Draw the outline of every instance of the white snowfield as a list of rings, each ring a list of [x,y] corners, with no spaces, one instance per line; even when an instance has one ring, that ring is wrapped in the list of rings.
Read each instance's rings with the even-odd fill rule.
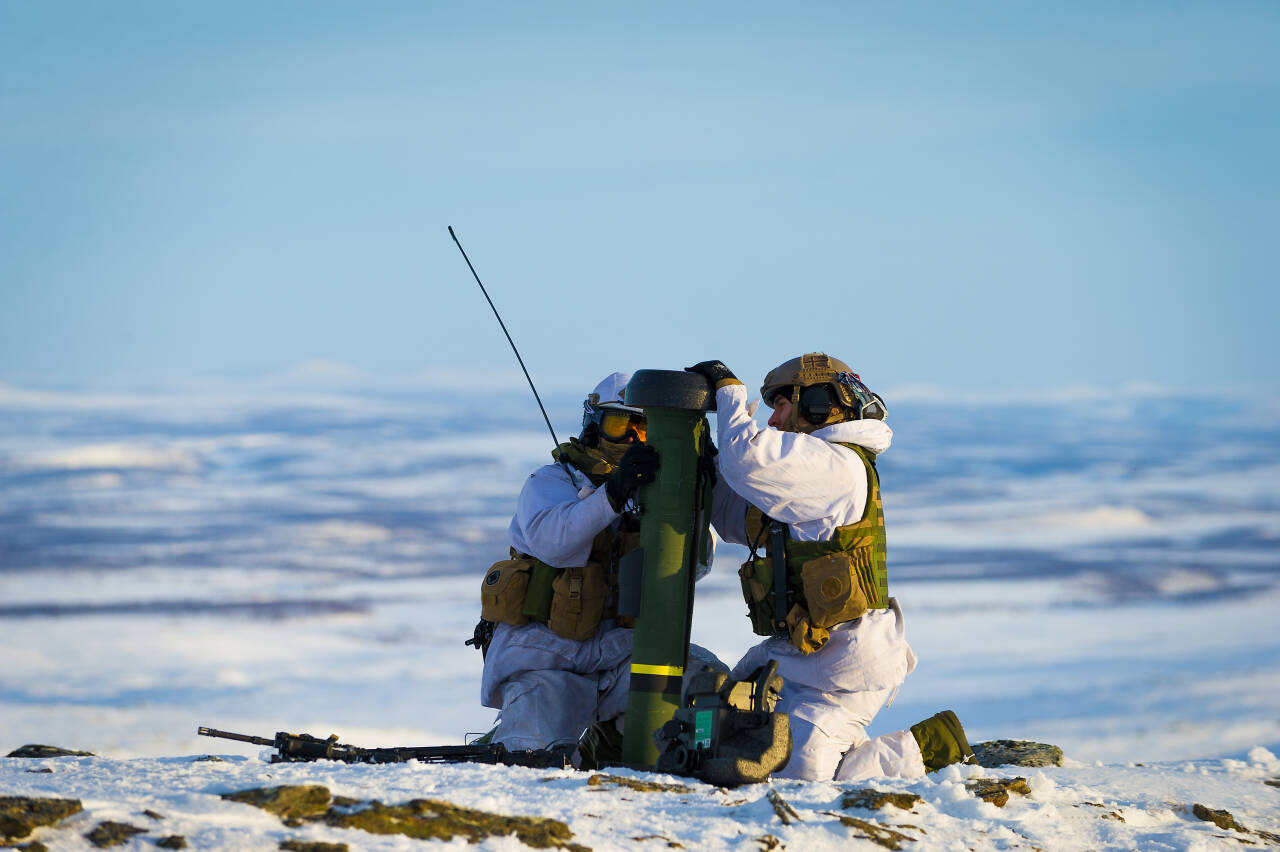
[[[68,797],[81,800],[83,812],[30,835],[52,850],[93,849],[84,835],[103,821],[122,822],[146,830],[125,848],[152,848],[156,839],[181,834],[191,849],[272,850],[285,840],[344,843],[353,851],[434,849],[520,850],[530,848],[513,836],[492,836],[473,846],[457,836],[448,843],[311,823],[290,828],[278,817],[251,805],[223,800],[219,794],[275,785],[323,785],[333,794],[390,805],[426,798],[493,813],[560,820],[573,832],[569,842],[595,850],[730,850],[778,848],[810,851],[873,848],[872,836],[907,850],[1083,850],[1116,849],[1205,850],[1280,845],[1280,790],[1263,782],[1280,777],[1280,759],[1258,747],[1244,760],[1212,760],[1132,766],[1078,766],[1042,769],[953,767],[914,782],[879,780],[862,785],[784,781],[723,789],[680,778],[621,770],[599,773],[473,765],[425,765],[351,766],[337,763],[271,764],[260,757],[226,756],[218,763],[188,757],[120,759],[102,758],[0,759],[0,791],[5,795]],[[848,792],[866,788],[915,794],[921,799],[908,811],[887,803],[877,810],[841,806]],[[966,780],[1025,777],[1030,794],[1012,793],[1003,807],[981,800],[966,788]],[[1195,805],[1229,812],[1245,832],[1221,828],[1194,815]],[[607,781],[610,776],[684,786],[684,790],[641,791]]]
[[[585,774],[483,766],[271,765],[252,746],[195,736],[199,725],[268,737],[287,729],[371,747],[457,744],[492,727],[495,714],[479,705],[480,654],[463,644],[478,618],[477,585],[489,563],[506,555],[506,529],[521,482],[549,456],[536,408],[524,419],[420,392],[401,397],[114,398],[18,393],[0,388],[0,755],[32,742],[94,752],[98,758],[0,759],[0,794],[80,798],[85,812],[33,835],[52,850],[90,848],[83,834],[105,819],[148,829],[123,849],[151,849],[158,838],[181,833],[192,849],[271,850],[287,837],[345,842],[352,849],[433,849],[443,844],[313,825],[290,828],[269,813],[218,798],[224,792],[287,783],[323,784],[337,795],[395,803],[426,797],[509,815],[555,817],[591,849],[757,849],[769,834],[792,850],[877,848],[833,814],[874,822],[903,835],[902,849],[1233,849],[1272,842],[1197,819],[1193,806],[1227,810],[1245,828],[1279,834],[1280,754],[1280,406],[1240,402],[1234,413],[1198,427],[1204,440],[1188,444],[1180,404],[1148,400],[1101,418],[1070,406],[966,411],[891,403],[896,445],[880,464],[889,532],[890,582],[920,664],[868,733],[902,730],[944,708],[956,710],[972,740],[1027,739],[1061,746],[1070,766],[1044,769],[949,769],[914,783],[882,780],[859,786],[914,792],[923,799],[911,812],[842,810],[840,785],[781,782],[724,792],[691,782],[689,793],[645,792],[589,781]],[[724,546],[696,592],[692,639],[731,662],[754,644],[735,574],[742,549]],[[966,792],[964,780],[1026,776],[1031,792],[998,809]],[[800,818],[784,825],[767,796],[772,787]],[[581,399],[548,400],[549,409],[577,417]],[[527,849],[510,837],[486,839],[479,849]],[[222,763],[194,762],[208,752],[227,757]]]

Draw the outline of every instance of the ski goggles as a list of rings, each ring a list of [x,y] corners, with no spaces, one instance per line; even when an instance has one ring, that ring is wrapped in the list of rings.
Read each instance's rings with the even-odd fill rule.
[[[634,432],[642,443],[646,437],[646,417],[642,414],[626,411],[610,409],[602,409],[598,422],[601,434],[605,439],[614,442],[622,440],[627,436],[628,432]]]

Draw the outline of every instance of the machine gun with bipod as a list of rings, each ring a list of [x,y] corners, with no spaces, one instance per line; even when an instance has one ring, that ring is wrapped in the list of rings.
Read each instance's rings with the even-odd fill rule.
[[[349,763],[383,764],[416,761],[431,763],[480,763],[545,768],[571,768],[572,745],[555,748],[511,751],[500,743],[441,746],[365,748],[339,742],[336,733],[323,740],[308,734],[276,733],[274,739],[230,732],[199,726],[198,735],[227,739],[276,748],[271,763],[334,760]]]

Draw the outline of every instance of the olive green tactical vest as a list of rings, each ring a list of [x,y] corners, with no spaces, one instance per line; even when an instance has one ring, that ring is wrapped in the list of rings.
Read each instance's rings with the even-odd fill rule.
[[[840,443],[859,455],[868,474],[868,494],[863,517],[855,523],[836,528],[833,537],[826,541],[797,541],[787,537],[785,546],[788,575],[787,582],[793,601],[807,607],[800,575],[802,565],[819,557],[838,552],[846,552],[853,558],[859,586],[864,594],[869,608],[886,608],[890,605],[887,584],[886,539],[881,495],[874,453],[863,447],[848,443]],[[768,556],[772,556],[766,516],[754,505],[747,508],[746,530],[753,552],[763,543]]]

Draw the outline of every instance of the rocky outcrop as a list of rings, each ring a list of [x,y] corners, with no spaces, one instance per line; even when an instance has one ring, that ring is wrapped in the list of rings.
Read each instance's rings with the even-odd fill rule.
[[[28,836],[35,828],[54,824],[82,810],[81,801],[72,799],[15,797],[11,796],[0,796],[0,842],[10,843]]]
[[[1007,765],[1031,767],[1063,766],[1063,754],[1061,748],[1053,745],[1019,740],[997,740],[977,743],[972,745],[976,761],[979,765],[989,768]]]
[[[107,848],[125,844],[131,838],[135,835],[145,833],[147,830],[124,823],[109,821],[104,821],[84,836],[97,848]]]
[[[1013,778],[990,778],[972,779],[965,782],[966,789],[978,797],[998,807],[1004,807],[1008,802],[1010,792],[1025,796],[1032,792],[1026,779],[1022,777]]]
[[[329,808],[332,798],[328,789],[319,785],[285,785],[262,788],[256,788],[233,793],[222,794],[222,799],[252,805],[286,819],[304,818],[324,815]]]
[[[858,808],[866,810],[878,810],[889,804],[903,810],[910,810],[922,800],[919,795],[908,793],[882,791],[870,788],[845,791],[841,804],[842,809]]]
[[[29,744],[21,746],[5,756],[13,758],[45,758],[69,756],[96,756],[91,752],[65,749],[60,747],[38,744]]]
[[[222,799],[254,805],[282,817],[288,824],[297,825],[306,822],[321,822],[337,828],[353,828],[376,834],[400,834],[412,838],[451,840],[458,836],[474,844],[488,837],[513,835],[526,845],[536,848],[562,848],[576,852],[588,852],[584,846],[570,842],[573,835],[565,822],[552,819],[503,815],[461,807],[438,800],[417,799],[397,805],[387,805],[377,800],[367,801],[332,796],[327,788],[315,784],[251,789],[222,795]]]
[[[1244,834],[1255,835],[1271,843],[1280,844],[1280,835],[1269,832],[1249,829],[1237,822],[1232,814],[1224,809],[1213,809],[1197,802],[1192,808],[1193,815],[1201,820],[1214,823],[1220,829],[1236,831]]]

